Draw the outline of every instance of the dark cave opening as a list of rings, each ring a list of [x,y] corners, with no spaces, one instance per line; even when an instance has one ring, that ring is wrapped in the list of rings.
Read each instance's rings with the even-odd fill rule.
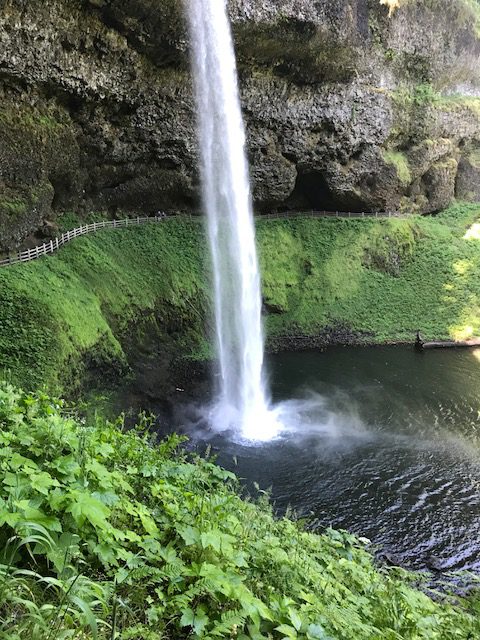
[[[360,212],[368,210],[364,202],[354,194],[350,193],[339,195],[333,192],[330,188],[324,175],[318,171],[310,171],[303,173],[299,173],[294,190],[289,199],[289,204],[296,209],[312,209],[318,211],[343,211]]]

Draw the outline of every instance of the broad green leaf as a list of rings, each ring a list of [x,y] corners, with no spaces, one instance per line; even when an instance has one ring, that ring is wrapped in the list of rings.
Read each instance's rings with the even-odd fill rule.
[[[0,510],[0,528],[5,524],[13,528],[17,523],[20,519],[24,519],[20,512],[10,512],[4,509]]]
[[[154,519],[148,509],[143,505],[137,503],[137,512],[143,527],[148,534],[152,536],[156,536],[160,533]]]
[[[28,505],[23,510],[23,519],[32,523],[34,523],[43,527],[49,531],[58,532],[62,532],[62,526],[60,520],[55,516],[47,514],[42,510]]]
[[[318,624],[309,624],[307,631],[307,637],[311,640],[331,640],[326,634],[324,627]]]
[[[112,476],[111,472],[107,469],[105,465],[94,459],[87,462],[86,469],[89,474],[93,474],[96,478],[101,488],[108,490],[108,489],[112,488]]]
[[[286,624],[282,624],[274,628],[278,632],[288,639],[296,639],[297,637],[297,632],[294,627],[290,626]]]
[[[69,480],[74,480],[78,475],[80,471],[80,466],[76,460],[73,454],[68,455],[60,457],[56,459],[51,463],[51,467],[57,470],[61,474],[68,477]]]
[[[200,543],[200,533],[198,529],[190,526],[177,530],[179,534],[183,539],[187,546],[191,546]]]
[[[241,568],[247,567],[248,563],[246,559],[245,553],[241,552],[237,552],[230,556],[230,559],[235,566]]]
[[[109,459],[114,455],[115,451],[115,450],[111,444],[107,443],[97,443],[95,450],[96,453],[102,457]]]
[[[182,611],[182,615],[180,621],[181,628],[182,627],[186,627],[188,626],[193,627],[195,615],[193,610],[191,608],[187,608],[183,610]]]
[[[9,461],[9,465],[12,470],[17,470],[21,468],[26,472],[30,472],[30,469],[38,468],[38,465],[32,460],[21,455],[17,451],[11,455]]]
[[[32,473],[30,476],[30,480],[32,488],[37,491],[45,495],[48,495],[50,488],[60,486],[60,483],[46,472],[42,472],[37,474]]]
[[[106,519],[110,514],[108,507],[98,500],[84,492],[74,490],[68,496],[71,500],[71,505],[65,510],[72,514],[78,526],[82,526],[87,520],[96,528],[106,528]]]
[[[113,565],[117,564],[117,557],[115,551],[110,544],[104,543],[95,546],[94,551],[104,565]]]
[[[213,530],[209,532],[201,533],[200,537],[202,546],[205,549],[209,547],[213,548],[215,551],[220,552],[221,548],[221,541],[220,532],[217,530]]]
[[[301,628],[302,624],[302,620],[298,613],[292,608],[288,609],[289,618],[297,632],[299,632]]]
[[[196,609],[194,618],[193,627],[196,633],[201,636],[205,628],[209,624],[209,619],[206,613],[204,608],[200,606]]]

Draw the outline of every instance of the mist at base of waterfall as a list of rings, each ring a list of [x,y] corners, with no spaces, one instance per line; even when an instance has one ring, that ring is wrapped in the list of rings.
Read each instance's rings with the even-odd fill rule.
[[[369,437],[369,432],[361,418],[355,402],[346,394],[339,390],[327,395],[307,389],[296,397],[275,403],[265,407],[252,407],[244,415],[239,415],[233,407],[215,402],[211,406],[200,403],[189,404],[186,411],[184,406],[180,408],[176,421],[183,423],[194,439],[212,439],[219,435],[243,446],[261,446],[273,441],[295,439],[299,442],[307,438],[327,438],[334,442],[345,438],[362,439]]]
[[[252,433],[242,435],[235,429],[226,429],[220,411],[214,415],[200,403],[180,405],[175,427],[190,438],[189,447],[200,453],[212,452],[219,464],[235,472],[253,494],[259,488],[270,493],[275,510],[281,514],[290,508],[316,531],[332,525],[370,539],[390,561],[411,569],[432,570],[438,575],[464,569],[480,574],[480,391],[480,359],[474,351],[449,350],[418,353],[407,347],[337,348],[322,352],[284,353],[268,357],[273,401],[269,409],[269,417],[276,426],[271,439],[261,439],[255,421],[251,422]]]

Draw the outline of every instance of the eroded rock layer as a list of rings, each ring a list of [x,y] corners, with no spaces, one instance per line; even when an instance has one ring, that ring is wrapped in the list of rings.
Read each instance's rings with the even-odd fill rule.
[[[476,0],[407,0],[391,17],[378,0],[229,0],[236,41],[256,207],[259,211],[300,209],[437,211],[455,198],[480,200],[480,6]],[[164,210],[197,211],[199,198],[194,115],[189,73],[188,42],[180,0],[0,0],[0,252],[18,247],[34,232],[46,233],[60,211],[105,210],[113,215]]]

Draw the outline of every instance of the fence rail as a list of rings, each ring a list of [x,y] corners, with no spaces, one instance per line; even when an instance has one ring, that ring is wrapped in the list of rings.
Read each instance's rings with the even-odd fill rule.
[[[305,210],[307,211],[292,211],[273,213],[269,213],[256,216],[256,219],[264,219],[268,220],[272,219],[303,218],[324,218],[326,217],[339,218],[403,218],[410,217],[411,214],[405,214],[398,212],[353,212],[331,211]]]
[[[4,267],[19,263],[27,262],[52,253],[75,238],[107,228],[121,228],[148,223],[159,223],[179,217],[184,217],[184,214],[177,214],[169,215],[163,214],[158,216],[128,218],[120,220],[109,220],[87,224],[66,232],[48,242],[0,260],[0,267]],[[366,217],[383,218],[400,218],[408,216],[395,212],[338,212],[309,210],[305,211],[273,213],[258,215],[255,219],[268,220],[274,220],[292,218],[319,218],[326,217],[349,218],[362,218]],[[202,220],[201,214],[195,215],[190,214],[189,217],[198,221]]]
[[[60,236],[53,239],[48,242],[30,249],[19,252],[0,261],[0,267],[7,266],[18,263],[27,262],[52,253],[75,238],[106,228],[122,228],[150,222],[161,222],[166,219],[163,215],[162,216],[146,217],[128,218],[120,220],[109,220],[87,224],[64,233]]]

